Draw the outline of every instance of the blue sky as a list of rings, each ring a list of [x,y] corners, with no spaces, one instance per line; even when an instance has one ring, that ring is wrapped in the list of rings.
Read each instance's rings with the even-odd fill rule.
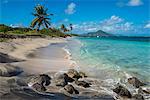
[[[30,22],[33,20],[34,16],[32,16],[33,9],[37,4],[41,4],[48,8],[48,12],[55,14],[53,15],[55,16],[51,17],[52,27],[59,27],[61,23],[65,23],[65,25],[69,25],[69,23],[72,23],[74,28],[73,32],[75,33],[79,33],[79,34],[93,31],[102,30],[111,33],[115,34],[128,35],[149,35],[150,37],[150,0],[1,0],[0,3],[0,11],[1,9],[0,16],[0,23],[6,24],[12,26],[26,26],[26,27],[30,26]]]

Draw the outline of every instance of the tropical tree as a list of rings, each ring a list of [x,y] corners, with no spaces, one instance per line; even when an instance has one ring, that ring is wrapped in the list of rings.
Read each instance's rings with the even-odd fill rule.
[[[70,30],[73,30],[73,28],[72,24],[68,25],[70,26]]]
[[[47,17],[51,15],[51,16],[54,14],[47,14],[47,9],[48,11],[47,7],[46,9],[42,6],[41,5],[37,5],[35,8],[35,12],[31,14],[33,14],[36,18],[31,22],[31,27],[34,28],[36,26],[37,31],[39,31],[39,30],[41,26],[41,25],[47,27],[45,28],[49,28],[50,24],[51,25],[49,20],[51,19]]]
[[[69,28],[68,30],[64,24],[61,25],[61,30],[64,32],[68,32],[69,30]],[[71,28],[71,27],[70,26],[70,28]]]

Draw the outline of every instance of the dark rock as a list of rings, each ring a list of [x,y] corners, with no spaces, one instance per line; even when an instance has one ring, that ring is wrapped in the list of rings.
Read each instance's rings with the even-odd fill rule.
[[[38,91],[46,91],[45,85],[46,86],[48,86],[51,82],[50,83],[51,78],[47,75],[46,74],[43,74],[36,76],[30,79],[30,83],[29,81],[28,86],[30,86],[34,89]],[[38,88],[39,88],[39,89],[38,90]]]
[[[133,77],[131,78],[130,79],[129,77],[128,82],[134,86],[134,87],[139,88],[141,86],[147,85],[142,82],[138,80],[140,79],[135,78],[137,77]]]
[[[16,66],[14,66],[10,64],[1,64],[0,67],[0,76],[10,77],[11,76],[15,76],[23,72],[24,71],[20,68]]]
[[[81,86],[85,88],[90,87],[90,83],[88,83],[84,81],[77,81],[79,80],[75,81],[75,85],[76,84],[79,86]]]
[[[79,91],[75,89],[72,85],[67,85],[63,88],[69,93],[72,94],[79,94]]]
[[[48,86],[50,83],[51,77],[49,77],[49,76],[45,74],[41,74],[40,77],[39,81],[40,81],[42,85]]]
[[[77,79],[82,78],[78,72],[74,69],[69,69],[67,73],[68,76],[72,78],[76,78]]]
[[[17,62],[22,61],[18,59],[8,55],[9,54],[0,53],[0,63],[8,63]]]
[[[135,94],[133,97],[134,100],[144,100],[144,97],[140,94]]]
[[[132,96],[130,92],[124,87],[120,85],[118,86],[114,89],[113,90],[114,92],[118,94],[118,95],[122,97],[126,97],[131,98]]]
[[[46,91],[46,89],[42,84],[36,83],[32,85],[32,88],[40,92]]]
[[[56,87],[57,86],[62,86],[63,87],[69,83],[67,82],[73,82],[75,80],[70,77],[65,73],[63,74],[62,74],[55,78]]]

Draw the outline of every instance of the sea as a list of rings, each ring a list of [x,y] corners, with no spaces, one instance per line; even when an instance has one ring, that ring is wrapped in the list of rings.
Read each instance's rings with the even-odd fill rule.
[[[74,37],[76,38],[72,38],[68,39],[68,43],[65,48],[70,52],[72,57],[71,60],[75,61],[78,69],[84,71],[90,76],[103,80],[111,80],[124,83],[126,79],[133,76],[145,82],[150,82],[150,38],[121,38],[117,37],[117,38],[97,37]]]

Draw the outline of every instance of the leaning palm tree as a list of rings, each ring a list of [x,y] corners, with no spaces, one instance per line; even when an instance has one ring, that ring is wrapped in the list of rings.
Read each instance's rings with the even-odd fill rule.
[[[47,17],[50,15],[48,14],[47,15],[47,10],[49,9],[46,9],[42,6],[41,5],[37,5],[35,8],[35,13],[32,14],[36,17],[31,23],[31,27],[33,28],[36,27],[36,29],[38,32],[42,24],[44,27],[44,24],[46,28],[49,28],[50,24],[51,25],[49,20],[51,19]],[[51,15],[53,15],[53,14],[49,14]]]

